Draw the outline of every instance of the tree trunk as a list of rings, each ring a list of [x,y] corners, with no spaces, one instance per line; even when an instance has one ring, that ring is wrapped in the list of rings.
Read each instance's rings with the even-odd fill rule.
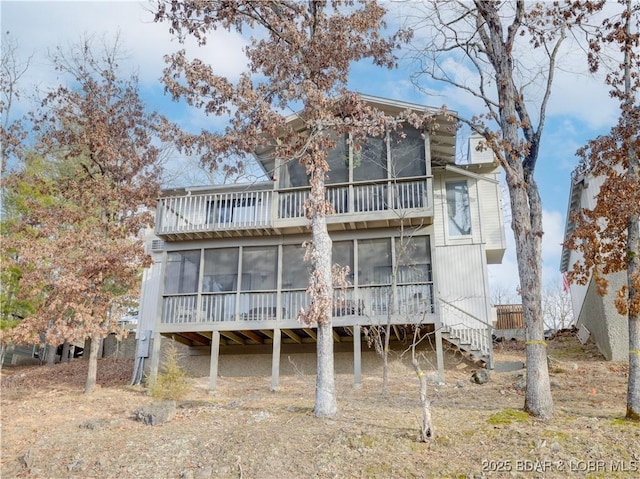
[[[394,265],[391,291],[388,299],[387,310],[387,322],[384,329],[384,339],[382,342],[382,352],[383,366],[382,397],[388,397],[388,378],[389,374],[388,369],[391,328],[391,316],[395,311],[395,299],[397,284],[397,267]]]
[[[628,216],[627,225],[627,271],[628,303],[629,307],[628,316],[629,342],[629,371],[626,418],[636,421],[640,421],[640,313],[639,309],[640,261],[640,217],[636,213]],[[629,141],[630,147],[628,156],[629,164],[627,173],[631,184],[640,184],[640,162],[637,150],[633,147],[637,142],[637,134]]]
[[[314,301],[319,305],[321,315],[317,319],[317,368],[316,391],[314,413],[315,417],[331,417],[337,413],[337,406],[335,386],[332,318],[333,306],[333,283],[331,263],[332,251],[332,242],[327,229],[325,214],[315,213],[312,218],[313,254],[312,260],[316,284]],[[320,198],[324,199],[324,193]]]
[[[415,351],[417,343],[419,327],[415,327],[414,334],[411,350],[412,356],[412,365],[416,374],[419,379],[419,394],[422,411],[422,420],[421,427],[418,439],[421,442],[426,442],[434,438],[434,434],[430,407],[431,405],[427,395],[427,380],[425,374],[421,368]]]
[[[388,394],[388,364],[390,336],[390,331],[391,327],[390,322],[390,316],[388,316],[387,324],[385,327],[384,338],[382,346],[383,371],[382,384],[382,396],[387,398]]]
[[[544,338],[544,323],[541,310],[541,242],[542,238],[541,217],[541,205],[535,181],[531,177],[525,187],[522,182],[509,184],[512,209],[512,228],[514,232],[526,334],[526,389],[524,409],[533,416],[547,419],[553,415],[553,401],[551,393],[547,359],[547,350]]]
[[[638,306],[640,292],[638,288],[640,273],[640,217],[636,215],[629,215],[627,225],[627,254],[627,270],[628,300],[629,309],[628,314],[629,346],[629,369],[626,418],[636,421],[640,421],[640,312]],[[630,163],[628,173],[636,183],[640,185],[640,167],[637,153],[633,150],[629,154]]]
[[[5,356],[7,349],[7,345],[3,344],[0,344],[0,370],[1,370],[3,365]]]
[[[69,362],[70,345],[69,341],[65,341],[63,344],[61,356],[61,363]]]
[[[629,375],[628,382],[627,403],[626,418],[636,421],[640,421],[640,315],[636,314],[629,314],[629,346],[630,350],[629,357]]]
[[[57,346],[51,344],[47,344],[46,347],[46,365],[49,366],[53,366],[55,363],[56,356]]]
[[[335,389],[334,364],[333,343],[333,332],[331,323],[319,323],[317,330],[317,372],[314,414],[317,417],[333,417],[337,412],[337,405]]]
[[[627,276],[628,296],[629,362],[629,370],[626,418],[640,422],[640,289],[640,218],[638,214],[630,214],[627,220]],[[635,120],[632,113],[637,107],[637,88],[632,90],[632,45],[635,37],[632,33],[632,0],[626,0],[626,25],[625,25],[627,44],[625,49],[624,76],[626,94],[625,109],[623,113],[626,117],[629,131],[634,132],[628,140],[628,166],[626,174],[631,185],[640,185],[640,162],[639,153],[636,147],[638,143],[638,125],[637,116]]]
[[[100,338],[93,336],[90,339],[90,351],[88,359],[88,370],[84,393],[88,394],[92,392],[95,387],[97,378],[97,367],[98,351],[100,347]]]

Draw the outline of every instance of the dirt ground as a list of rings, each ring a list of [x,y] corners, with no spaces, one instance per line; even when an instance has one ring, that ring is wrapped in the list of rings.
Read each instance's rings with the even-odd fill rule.
[[[173,421],[152,427],[134,420],[133,410],[153,401],[142,387],[127,387],[132,368],[131,361],[100,360],[97,391],[89,395],[82,394],[87,364],[80,361],[48,367],[4,368],[1,376],[2,396],[1,478],[303,478],[385,478],[594,477],[640,477],[640,427],[622,419],[625,408],[627,365],[603,361],[593,346],[582,346],[573,336],[550,340],[550,355],[556,359],[551,379],[556,412],[553,419],[545,422],[526,417],[523,413],[522,370],[491,374],[489,382],[480,386],[469,381],[475,366],[449,357],[445,384],[430,384],[436,438],[427,444],[416,441],[419,420],[418,381],[408,368],[392,364],[389,397],[382,397],[380,376],[364,376],[361,390],[353,388],[350,374],[336,377],[340,412],[334,419],[313,418],[314,376],[282,376],[279,392],[269,392],[270,378],[219,378],[216,393],[206,392],[207,378],[191,380],[190,397],[178,405],[178,412]],[[522,344],[497,345],[495,356],[498,361],[522,361],[524,356]]]

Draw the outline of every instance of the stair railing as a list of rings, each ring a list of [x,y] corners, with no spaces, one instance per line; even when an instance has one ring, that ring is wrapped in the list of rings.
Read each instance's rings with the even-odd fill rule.
[[[446,315],[441,315],[445,331],[454,332],[459,335],[459,340],[469,342],[473,348],[488,356],[488,364],[489,368],[493,368],[493,325],[488,322],[481,319],[456,305],[449,302],[441,298],[437,298],[444,306],[449,307],[464,315],[465,318],[471,319],[473,324],[479,327],[471,327],[467,324],[463,323],[458,323],[448,324],[445,319]]]

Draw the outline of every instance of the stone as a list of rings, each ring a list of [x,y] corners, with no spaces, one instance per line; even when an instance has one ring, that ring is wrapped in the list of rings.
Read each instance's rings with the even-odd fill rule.
[[[513,384],[514,388],[520,391],[524,391],[526,388],[526,384],[525,380],[521,380],[514,383]]]
[[[156,425],[168,422],[174,418],[176,414],[176,405],[175,401],[161,401],[146,405],[136,409],[134,412],[135,419],[147,425]]]
[[[35,463],[35,457],[36,455],[33,448],[31,446],[26,452],[23,456],[22,461],[25,467],[29,470],[30,470],[34,467]]]
[[[484,384],[488,382],[489,380],[489,373],[487,369],[483,368],[477,370],[473,373],[471,377],[471,381],[477,384]]]
[[[69,472],[79,471],[83,469],[83,461],[81,460],[75,460],[67,465],[67,468]]]
[[[195,473],[195,479],[209,479],[213,476],[213,471],[211,466],[208,466],[197,469]]]
[[[97,430],[102,429],[109,426],[109,421],[105,419],[92,419],[85,421],[78,426],[81,428],[92,430]]]

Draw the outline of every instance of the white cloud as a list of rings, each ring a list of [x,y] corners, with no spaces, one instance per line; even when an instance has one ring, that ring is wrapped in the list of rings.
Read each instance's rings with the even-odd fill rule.
[[[551,98],[548,103],[547,116],[569,116],[577,119],[592,130],[598,130],[613,124],[617,116],[617,103],[610,98],[602,75],[593,75],[589,73],[584,45],[578,45],[578,39],[569,35],[564,42],[558,58]],[[538,122],[538,106],[544,92],[544,72],[548,66],[548,58],[543,48],[532,48],[527,36],[517,38],[518,44],[514,52],[519,85],[526,85],[526,97],[529,102],[529,113],[534,123]],[[419,48],[430,43],[429,8],[411,3],[400,2],[389,6],[389,24],[396,28],[408,23],[420,28],[414,32],[413,44]],[[449,107],[464,114],[476,114],[486,111],[483,103],[471,94],[439,82],[429,81],[426,76],[420,82],[435,95],[441,94]],[[440,56],[441,68],[455,81],[462,84],[467,84],[476,89],[479,82],[475,69],[458,54],[447,53]],[[622,7],[614,2],[608,2],[605,6],[605,11],[592,21],[597,24],[606,16],[610,16],[619,11]],[[402,63],[411,63],[415,54],[407,48]],[[448,6],[440,5],[444,15],[451,14]],[[426,67],[431,67],[430,59],[423,57]],[[486,91],[492,96],[495,89],[490,87]],[[486,81],[491,82],[490,70]],[[458,34],[464,36],[465,32],[459,31]],[[414,63],[413,70],[417,69],[418,65]]]
[[[2,32],[10,31],[12,36],[19,45],[19,55],[23,58],[33,55],[32,63],[24,82],[30,90],[35,85],[44,90],[57,85],[60,80],[48,59],[48,52],[53,53],[59,45],[64,51],[71,45],[76,44],[86,36],[92,36],[99,48],[103,39],[110,45],[119,33],[123,52],[127,56],[122,63],[123,72],[134,71],[138,73],[142,84],[149,86],[159,83],[164,65],[163,55],[183,48],[187,49],[190,58],[198,57],[215,67],[216,73],[234,79],[246,69],[247,61],[242,50],[247,41],[237,33],[220,30],[213,33],[204,47],[198,47],[192,39],[181,46],[169,33],[167,23],[155,23],[151,12],[152,4],[147,2],[126,1],[116,2],[68,2],[56,1],[52,2],[2,2]]]

